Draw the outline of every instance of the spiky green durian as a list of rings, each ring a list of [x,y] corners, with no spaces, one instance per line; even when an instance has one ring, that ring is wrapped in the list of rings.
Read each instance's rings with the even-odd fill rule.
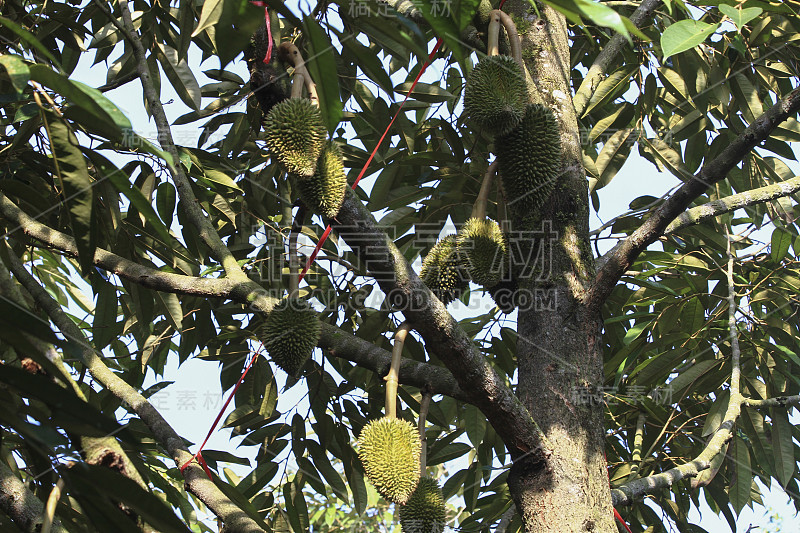
[[[327,130],[323,122],[319,109],[312,104],[309,100],[300,98],[291,98],[275,105],[267,115],[264,122],[266,144],[273,156],[291,173],[300,176],[311,176],[316,172],[317,162],[325,144]]]
[[[506,133],[519,125],[525,116],[527,100],[527,90],[524,76],[519,66],[511,57],[499,55],[483,58],[470,73],[466,82],[464,97],[464,109],[468,116],[480,127],[485,129],[494,136]]]
[[[462,227],[457,236],[458,253],[463,259],[472,281],[483,286],[492,286],[499,282],[503,273],[507,257],[507,245],[503,234],[497,222],[489,219],[470,218]]]
[[[312,353],[314,348],[317,344],[321,333],[321,324],[318,318],[318,314],[306,301],[295,298],[285,298],[278,303],[269,314],[257,334],[275,363],[289,375],[296,377]]]
[[[445,304],[449,303],[459,297],[468,288],[469,274],[465,267],[463,259],[457,251],[457,235],[448,235],[435,244],[423,261],[420,273],[420,278],[437,297]]]
[[[518,307],[518,286],[517,282],[511,279],[501,281],[495,285],[488,288],[487,290],[499,309],[505,314],[510,314]]]
[[[536,215],[540,207],[549,199],[561,172],[561,153],[560,140],[557,123],[550,109],[538,104],[530,104],[528,108],[523,122],[516,128],[507,134],[497,137],[495,141],[495,150],[499,164],[499,172],[508,207],[516,219],[528,219]]]
[[[313,176],[306,178],[295,176],[294,182],[299,191],[300,197],[309,208],[316,213],[327,218],[332,218],[337,215],[343,202],[348,184],[344,170],[341,152],[336,144],[328,141],[317,162],[317,170]]]
[[[379,493],[389,501],[402,504],[406,503],[417,486],[420,475],[420,458],[421,446],[418,430],[408,421],[395,418],[381,418],[370,422],[363,428],[357,440],[358,454],[368,478]]]
[[[399,510],[399,517],[403,533],[443,533],[446,522],[446,510],[442,492],[436,480],[429,477],[421,477],[416,489],[405,505],[401,506]]]

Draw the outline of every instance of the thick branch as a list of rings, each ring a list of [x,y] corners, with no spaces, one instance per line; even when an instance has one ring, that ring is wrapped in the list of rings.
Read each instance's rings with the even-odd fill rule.
[[[540,432],[530,414],[517,397],[489,364],[478,348],[448,312],[444,306],[421,281],[394,243],[378,225],[370,212],[349,189],[343,205],[332,225],[358,255],[376,279],[395,309],[402,312],[406,319],[423,338],[427,347],[439,357],[450,371],[462,390],[469,391],[475,405],[481,409],[505,443],[514,458],[540,449]]]
[[[123,278],[153,290],[206,297],[227,298],[252,307],[254,311],[269,313],[278,300],[267,295],[265,290],[254,281],[237,283],[230,279],[202,278],[187,276],[165,272],[141,265],[97,247],[93,264]],[[347,333],[330,324],[323,324],[322,336],[318,345],[337,357],[351,361],[382,376],[389,370],[390,353],[371,343]],[[0,192],[0,215],[19,226],[23,233],[72,257],[77,257],[77,248],[74,239],[34,220],[22,211]],[[441,367],[412,361],[404,361],[400,375],[400,383],[423,388],[428,387],[432,392],[449,396],[469,402],[467,395],[459,388],[450,372]]]
[[[627,39],[622,34],[616,34],[606,45],[596,58],[576,92],[573,101],[577,117],[583,115],[593,94],[610,67],[624,47],[628,45]],[[632,14],[630,20],[637,28],[641,28],[650,21],[657,7],[661,4],[661,0],[644,0]]]
[[[337,327],[324,323],[322,333],[318,346],[332,355],[336,357],[350,361],[361,367],[372,371],[379,376],[385,376],[390,369],[391,355],[387,351],[371,343],[342,331]],[[440,367],[403,358],[400,368],[399,379],[400,384],[410,385],[437,394],[448,396],[467,403],[473,403],[472,399],[458,385],[454,377],[447,369]]]
[[[0,508],[23,532],[30,533],[38,531],[41,526],[44,507],[43,503],[28,489],[21,479],[16,476],[9,466],[0,459]],[[50,530],[53,533],[66,533],[66,531],[58,520],[54,520]]]
[[[757,145],[767,139],[774,129],[788,118],[796,114],[800,107],[800,89],[796,89],[761,116],[731,143],[714,159],[703,166],[699,172],[683,185],[658,208],[654,212],[637,230],[624,240],[598,273],[593,287],[586,300],[589,311],[597,311],[625,271],[640,253],[650,244],[663,234],[668,225],[677,217],[701,194],[711,185],[725,178],[730,170],[736,166]]]
[[[745,406],[753,408],[762,408],[779,407],[783,408],[795,406],[800,406],[800,395],[793,396],[782,396],[759,400],[751,399],[746,399],[744,403]]]
[[[703,222],[711,218],[746,207],[788,196],[800,191],[800,176],[785,181],[732,195],[692,208],[681,214],[664,230],[665,234],[673,232],[685,227]]]

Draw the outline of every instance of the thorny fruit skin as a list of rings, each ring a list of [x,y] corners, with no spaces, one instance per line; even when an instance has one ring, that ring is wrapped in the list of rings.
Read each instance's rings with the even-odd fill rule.
[[[511,57],[499,55],[483,58],[470,73],[466,82],[464,100],[464,109],[468,116],[481,128],[487,130],[493,137],[507,133],[519,125],[525,116],[527,101],[527,90],[524,76],[519,66]]]
[[[330,141],[325,146],[317,162],[317,169],[314,175],[308,178],[292,175],[293,181],[299,192],[300,197],[307,206],[314,212],[326,218],[334,218],[338,213],[344,200],[348,184],[344,169],[341,151],[335,143]]]
[[[306,362],[310,357],[319,340],[322,327],[317,313],[306,301],[295,298],[285,298],[278,303],[267,317],[263,325],[259,330],[257,335],[275,363],[288,374],[292,376],[297,376]]]
[[[308,178],[314,174],[317,168],[317,161],[325,145],[327,132],[319,110],[309,100],[300,98],[291,98],[275,105],[266,116],[264,123],[266,144],[272,154],[286,169],[289,173]]]
[[[458,253],[464,260],[471,279],[474,283],[487,287],[491,287],[497,284],[501,280],[507,256],[507,247],[504,235],[497,222],[487,219],[469,218],[459,232],[457,239]]]
[[[405,504],[416,488],[420,477],[420,459],[421,445],[418,431],[410,422],[395,418],[381,418],[370,422],[363,428],[357,440],[358,454],[363,464],[366,475],[378,492],[390,502]]]
[[[554,189],[561,171],[561,147],[558,126],[551,110],[539,104],[530,104],[522,123],[509,133],[498,137],[495,142],[495,149],[499,165],[499,172],[508,207],[514,217],[518,220],[535,218],[543,204],[548,200]]]
[[[457,251],[457,235],[448,235],[434,245],[423,261],[420,273],[420,278],[425,284],[445,305],[458,298],[468,288],[469,280],[469,274],[462,258]]]
[[[399,517],[403,533],[443,533],[446,522],[446,510],[442,492],[436,480],[429,477],[421,477],[416,489],[406,504],[399,508]]]

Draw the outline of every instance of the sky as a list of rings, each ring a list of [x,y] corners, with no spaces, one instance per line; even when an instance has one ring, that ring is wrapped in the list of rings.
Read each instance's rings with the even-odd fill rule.
[[[190,359],[178,369],[175,358],[168,364],[163,380],[176,382],[153,398],[153,403],[180,434],[197,444],[203,440],[222,403],[217,363]],[[591,215],[591,227],[595,228],[626,210],[631,200],[643,195],[659,196],[678,183],[673,176],[662,174],[633,150],[629,160],[611,183],[600,191],[600,211]],[[136,131],[155,142],[157,138],[155,127],[143,111],[140,86],[134,82],[106,94],[131,120]],[[91,68],[89,59],[85,57],[72,77],[94,86],[105,84],[106,68],[102,63]],[[696,522],[711,533],[724,533],[730,531],[726,521],[718,517],[705,506],[701,506],[699,517],[693,510]],[[795,511],[780,490],[766,492],[764,502],[790,523]],[[188,111],[163,77],[162,98],[168,116],[171,121]],[[739,519],[738,531],[745,532],[750,525],[768,526],[768,517],[764,508],[757,506],[755,510],[745,509]],[[255,448],[249,448],[249,454],[232,449],[227,430],[218,430],[211,437],[206,449],[227,449],[238,455],[254,456]],[[193,146],[203,120],[188,125],[175,127],[173,131],[178,143]],[[201,71],[220,67],[214,57],[198,67],[198,57],[193,57],[190,63],[201,85],[215,81],[202,76]],[[278,411],[289,412],[304,387],[300,385],[288,393],[279,397]],[[248,76],[244,61],[236,60],[225,69],[235,72],[246,80]],[[435,64],[426,75],[425,81],[435,82],[442,76]],[[457,319],[467,316],[470,312],[464,309],[452,309]],[[146,386],[156,382],[152,375]],[[279,381],[283,382],[282,372],[278,371]]]

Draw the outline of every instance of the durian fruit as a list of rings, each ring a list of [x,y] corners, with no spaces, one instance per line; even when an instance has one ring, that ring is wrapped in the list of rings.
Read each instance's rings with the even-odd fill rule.
[[[416,488],[420,477],[420,461],[421,445],[418,431],[410,422],[401,419],[384,417],[370,422],[363,428],[357,440],[358,454],[368,478],[375,488],[386,500],[401,504],[405,504]]]
[[[469,274],[465,267],[463,259],[458,252],[456,235],[448,235],[435,244],[423,261],[420,274],[420,278],[437,297],[445,304],[449,303],[459,297],[468,288]]]
[[[337,215],[344,200],[348,184],[344,169],[341,152],[337,145],[330,140],[325,146],[318,160],[316,173],[310,178],[295,176],[294,182],[299,191],[300,197],[311,210],[320,215],[327,218],[332,218]]]
[[[527,100],[527,91],[524,75],[518,64],[509,56],[498,55],[483,58],[470,73],[466,82],[464,98],[464,109],[468,116],[481,128],[485,129],[493,136],[507,133],[520,124],[525,116]]]
[[[297,377],[305,363],[309,358],[318,342],[321,332],[321,325],[316,311],[304,300],[291,297],[282,299],[271,311],[257,335],[268,351],[273,361],[290,376]]]
[[[516,128],[507,134],[498,136],[495,141],[495,149],[499,165],[499,172],[508,207],[515,218],[527,219],[537,214],[540,207],[549,199],[561,172],[561,155],[560,140],[557,123],[550,109],[539,104],[530,104],[527,109],[523,122]]]
[[[457,238],[458,255],[463,259],[472,281],[480,285],[489,287],[498,283],[503,275],[507,256],[507,245],[503,234],[497,222],[489,219],[479,218],[469,218],[459,232]]]
[[[327,131],[318,108],[313,105],[309,100],[300,98],[290,98],[275,105],[265,118],[264,125],[266,133],[265,139],[267,146],[272,154],[290,173],[304,177],[312,176],[315,172],[317,167],[317,161],[325,145]]]
[[[421,477],[416,489],[407,502],[399,510],[399,517],[403,533],[443,533],[446,522],[446,510],[442,492],[436,480],[429,477]]]

